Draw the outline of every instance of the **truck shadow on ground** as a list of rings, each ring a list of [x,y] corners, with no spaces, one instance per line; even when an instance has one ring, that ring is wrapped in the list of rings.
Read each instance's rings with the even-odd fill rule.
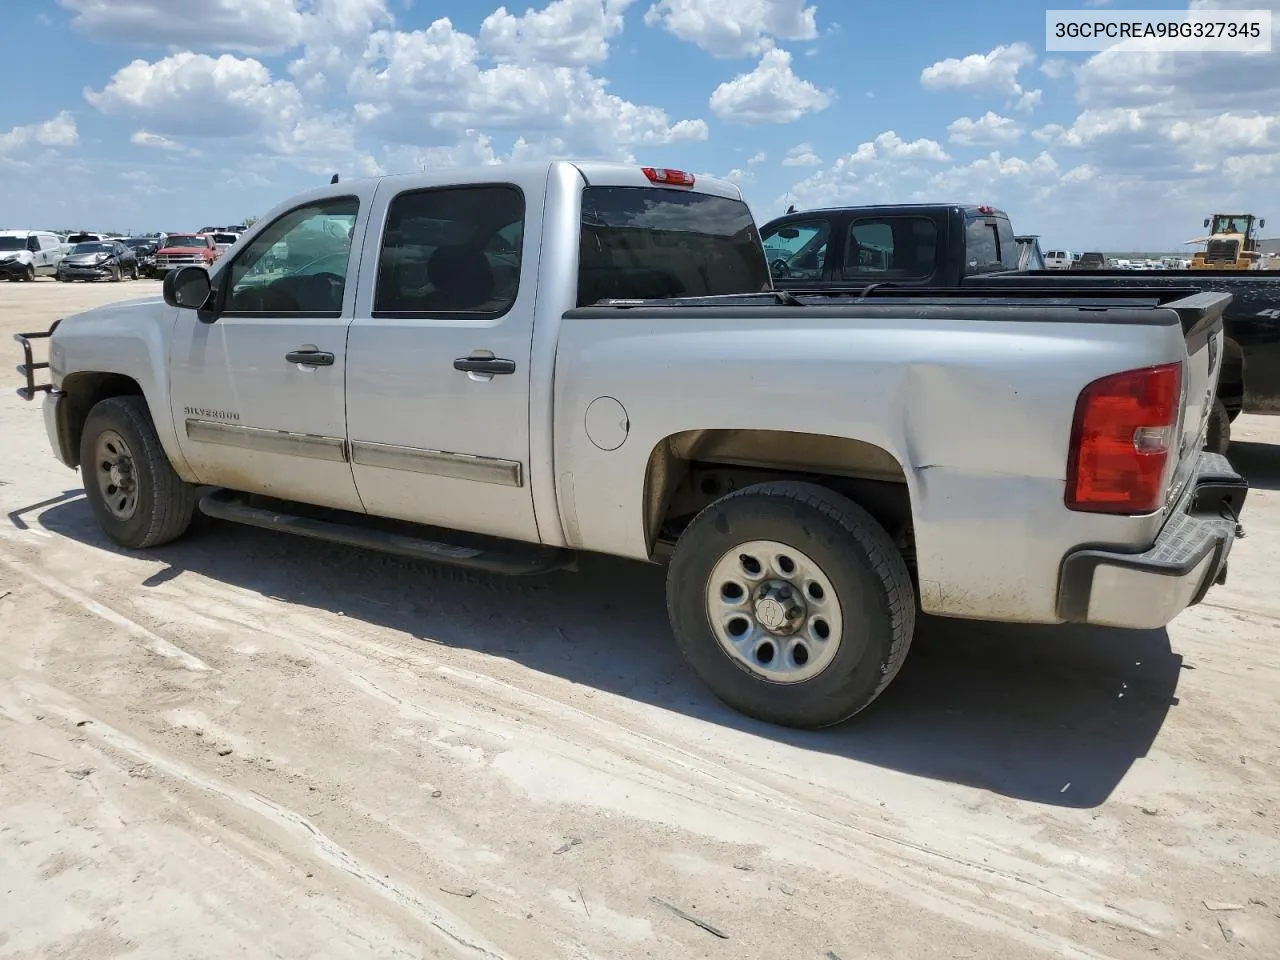
[[[750,720],[718,702],[684,666],[666,622],[662,568],[597,555],[584,558],[581,572],[520,579],[493,578],[202,518],[185,539],[144,555],[167,566],[138,584],[140,590],[155,589],[190,572],[253,592],[410,634],[424,642],[483,652],[586,686],[823,755],[839,757],[1049,805],[1087,809],[1105,802],[1135,761],[1146,754],[1176,699],[1183,659],[1171,651],[1166,632],[1005,625],[923,618],[904,670],[877,702],[848,724],[817,732],[789,730]],[[9,515],[17,527],[31,523],[109,553],[138,556],[118,549],[101,534],[83,497],[42,504]]]
[[[1250,441],[1232,441],[1227,456],[1233,467],[1246,478],[1251,488],[1267,490],[1280,490],[1280,445]],[[1244,516],[1247,516],[1248,506],[1246,501]]]

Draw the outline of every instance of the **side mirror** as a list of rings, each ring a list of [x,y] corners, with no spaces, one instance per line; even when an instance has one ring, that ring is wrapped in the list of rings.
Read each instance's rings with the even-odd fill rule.
[[[1203,227],[1207,229],[1210,225],[1210,221],[1211,222],[1210,218],[1205,218],[1203,222]]]
[[[784,227],[777,232],[777,236],[783,239],[792,240],[799,237],[799,232],[797,228]]]
[[[1259,229],[1264,229],[1266,224],[1266,220],[1261,218],[1258,222],[1259,225]]]
[[[200,266],[186,266],[168,271],[163,281],[163,299],[170,306],[186,309],[198,310],[205,306],[212,290],[211,279],[206,269]]]

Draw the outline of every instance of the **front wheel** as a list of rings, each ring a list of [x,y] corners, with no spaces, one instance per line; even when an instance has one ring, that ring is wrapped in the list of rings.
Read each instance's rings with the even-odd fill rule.
[[[34,282],[36,279],[36,270],[33,264],[28,264],[23,277],[24,282]]]
[[[136,263],[131,267],[130,278],[131,280],[136,281],[139,279],[139,271]]]
[[[784,726],[814,728],[832,725],[852,717],[871,703],[895,677],[905,659],[913,635],[916,610],[915,591],[903,557],[886,531],[863,509],[846,498],[815,484],[785,481],[747,487],[711,504],[690,524],[677,543],[667,577],[668,610],[674,632],[687,662],[718,697],[745,715]]]
[[[112,282],[120,282],[123,277],[122,270],[118,263],[113,265],[110,278]]]
[[[138,549],[158,546],[180,537],[189,527],[196,505],[195,488],[177,477],[161,445],[144,398],[136,396],[107,398],[93,407],[86,420],[80,443],[80,467],[86,495],[99,525],[110,538],[123,547]]]

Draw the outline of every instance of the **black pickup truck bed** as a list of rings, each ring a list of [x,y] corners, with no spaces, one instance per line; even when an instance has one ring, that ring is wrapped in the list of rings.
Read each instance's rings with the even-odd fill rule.
[[[1224,315],[1225,349],[1218,394],[1232,420],[1240,412],[1280,414],[1280,270],[1256,271],[1187,271],[1183,270],[1149,271],[1100,270],[1096,271],[1035,271],[991,274],[979,278],[984,286],[1057,286],[1095,290],[1111,286],[1149,289],[1163,287],[1230,293],[1233,298]]]
[[[793,212],[766,223],[760,230],[776,289],[802,293],[828,289],[858,291],[874,285],[903,290],[953,290],[977,284],[988,289],[1015,285],[1069,289],[1152,288],[1171,287],[1232,294],[1224,319],[1225,344],[1218,394],[1227,426],[1240,412],[1280,414],[1280,271],[1230,271],[1018,270],[1016,240],[1007,214],[990,206],[942,203],[840,207]]]

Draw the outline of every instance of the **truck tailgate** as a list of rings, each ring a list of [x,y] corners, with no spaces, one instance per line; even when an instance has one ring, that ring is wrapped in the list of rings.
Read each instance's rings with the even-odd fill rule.
[[[1223,357],[1223,314],[1233,298],[1230,293],[1204,292],[1179,300],[1168,306],[1179,314],[1185,343],[1186,359],[1183,376],[1183,407],[1177,442],[1177,464],[1171,475],[1165,506],[1173,504],[1194,476],[1214,401]]]

